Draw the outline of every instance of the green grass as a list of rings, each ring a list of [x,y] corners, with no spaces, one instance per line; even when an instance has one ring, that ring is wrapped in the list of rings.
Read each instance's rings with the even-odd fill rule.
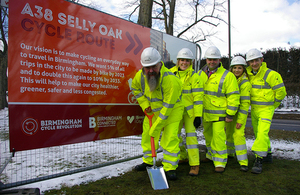
[[[59,195],[65,194],[76,195],[98,195],[132,194],[132,195],[139,194],[153,195],[160,194],[188,195],[195,194],[204,194],[215,195],[232,194],[236,195],[241,194],[288,194],[300,194],[300,161],[273,158],[273,164],[263,164],[263,172],[260,174],[252,174],[250,170],[247,173],[239,171],[239,165],[235,157],[234,159],[229,159],[224,173],[220,174],[214,172],[214,167],[212,163],[201,163],[199,175],[195,177],[188,176],[188,173],[190,168],[188,164],[179,165],[177,172],[178,180],[174,181],[168,181],[169,185],[169,189],[165,190],[153,190],[150,183],[147,172],[142,172],[130,171],[120,176],[107,179],[103,179],[85,184],[78,185],[71,187],[63,187],[58,190],[52,190],[45,192],[45,195],[50,195],[54,194]],[[294,142],[300,142],[300,132],[293,132],[278,130],[271,130],[270,135],[271,139],[275,140],[279,139]],[[254,156],[250,151],[248,155],[249,161],[249,168],[251,169],[254,160]],[[251,138],[253,133],[251,128],[246,128],[246,137]]]

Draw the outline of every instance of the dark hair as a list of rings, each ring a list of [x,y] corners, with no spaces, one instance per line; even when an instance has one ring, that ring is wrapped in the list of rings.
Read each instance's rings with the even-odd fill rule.
[[[168,61],[164,63],[165,67],[167,67],[169,69],[175,66],[176,64],[171,61]]]
[[[246,71],[246,66],[245,65],[241,65],[243,68],[243,74],[244,72],[247,77],[248,77],[247,70]],[[230,67],[229,71],[232,72],[233,67],[237,65],[239,64],[237,64],[233,66],[230,66]]]

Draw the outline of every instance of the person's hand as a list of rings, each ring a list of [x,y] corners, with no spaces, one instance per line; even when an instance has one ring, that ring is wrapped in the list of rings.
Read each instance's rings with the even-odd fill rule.
[[[227,121],[228,123],[233,121],[234,120],[227,117],[225,119],[226,123]]]
[[[195,117],[194,121],[194,125],[196,129],[201,125],[201,117]]]
[[[152,111],[151,107],[149,105],[149,107],[145,109],[146,113],[151,113]]]
[[[242,125],[243,124],[237,123],[236,126],[237,129],[240,129]]]

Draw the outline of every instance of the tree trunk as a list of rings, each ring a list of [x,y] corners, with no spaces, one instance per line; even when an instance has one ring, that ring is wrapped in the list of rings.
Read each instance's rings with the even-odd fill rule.
[[[170,5],[169,20],[168,26],[167,30],[168,29],[166,33],[173,36],[173,30],[174,20],[175,8],[175,4],[176,0],[171,0]],[[167,19],[166,17],[165,20]]]
[[[152,14],[153,0],[140,0],[140,5],[138,21],[137,23],[143,26],[145,26],[151,28],[152,26]]]
[[[7,88],[7,77],[6,73],[7,69],[7,53],[2,53],[0,59],[0,109],[2,109],[6,107],[8,107],[8,105],[6,97]]]

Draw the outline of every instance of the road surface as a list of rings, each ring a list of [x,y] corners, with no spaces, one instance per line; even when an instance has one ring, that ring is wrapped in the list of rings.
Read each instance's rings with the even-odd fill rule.
[[[299,131],[300,133],[300,120],[295,120],[279,119],[273,119],[271,125],[271,129],[283,130],[290,131]],[[248,118],[247,120],[246,127],[252,127],[251,122],[251,118]]]

